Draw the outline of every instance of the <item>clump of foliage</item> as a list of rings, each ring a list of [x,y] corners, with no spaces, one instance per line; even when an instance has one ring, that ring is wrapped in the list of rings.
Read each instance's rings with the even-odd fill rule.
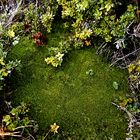
[[[0,73],[0,80],[1,82],[0,87],[1,85],[0,89],[2,89],[2,85],[3,81],[5,78],[6,77],[10,76],[12,71],[19,66],[20,62],[21,61],[16,60],[14,61],[10,61],[6,62],[6,57],[7,53],[2,50],[4,49],[0,48],[0,66],[1,64]]]
[[[5,11],[5,13],[10,15],[8,19],[6,17],[3,21],[6,27],[13,23],[16,25],[16,29],[18,32],[31,33],[29,32],[35,33],[39,32],[46,33],[50,33],[53,25],[54,18],[58,16],[57,13],[60,10],[59,7],[62,7],[61,11],[62,15],[60,15],[64,21],[64,26],[70,30],[70,36],[65,38],[67,43],[63,43],[63,45],[58,45],[58,49],[65,50],[67,44],[67,51],[70,50],[72,45],[75,48],[80,48],[84,46],[90,46],[94,43],[94,38],[99,37],[104,43],[111,43],[112,47],[111,49],[117,48],[124,48],[126,43],[125,41],[126,35],[126,30],[128,26],[132,21],[136,21],[136,5],[132,2],[113,1],[109,0],[101,0],[97,2],[96,1],[84,0],[83,1],[77,0],[69,0],[71,1],[63,0],[57,0],[53,1],[49,0],[50,1],[45,1],[39,2],[41,1],[32,2],[28,3],[23,1],[23,4],[21,1],[16,3],[17,7],[15,6],[12,10],[14,14]],[[62,59],[58,60],[56,55],[59,53],[54,54],[50,54],[47,60],[47,64],[51,64],[56,67],[61,65]],[[36,39],[36,43],[41,47],[43,43],[43,35],[41,39]],[[22,9],[22,13],[18,13],[17,11],[20,7]],[[124,8],[124,10],[118,12],[118,8]],[[20,19],[23,22],[19,22]],[[53,64],[57,62],[59,64]],[[60,53],[63,54],[62,50]],[[17,18],[14,20],[12,19]],[[20,28],[21,30],[17,29]],[[108,47],[108,45],[105,46]]]
[[[140,120],[139,116],[140,112],[139,105],[137,99],[132,97],[127,97],[129,98],[121,99],[120,99],[118,104],[120,105],[116,105],[114,102],[113,105],[117,106],[117,108],[123,111],[127,114],[128,118],[127,117],[128,121],[128,127],[126,135],[126,140],[138,140],[140,137],[140,130],[139,132],[140,123],[139,118]]]
[[[57,0],[58,4],[62,6],[62,18],[66,21],[64,25],[66,25],[70,27],[67,29],[71,29],[71,33],[70,37],[66,39],[69,45],[67,46],[74,46],[74,48],[80,48],[84,46],[89,46],[93,44],[92,42],[94,42],[94,38],[98,37],[99,38],[104,42],[108,44],[111,43],[112,45],[112,51],[115,47],[123,49],[125,46],[120,45],[117,43],[118,44],[113,43],[119,40],[124,40],[126,37],[126,30],[128,26],[132,21],[136,21],[135,10],[136,12],[136,7],[134,3],[129,3],[129,2],[125,4],[125,7],[121,6],[124,4],[121,1],[115,2],[108,0],[103,1],[103,0],[96,2],[97,1],[83,0],[85,1],[73,0],[69,1],[65,0]],[[126,8],[126,10],[121,12],[122,13],[117,12],[117,7],[121,7]],[[65,48],[65,45],[62,46]],[[68,21],[71,20],[70,22]]]
[[[16,69],[20,64],[20,60],[16,60],[12,61],[7,60],[7,56],[9,51],[8,50],[10,49],[6,46],[11,44],[11,40],[13,40],[12,45],[14,45],[18,43],[17,40],[18,42],[18,38],[15,37],[15,33],[11,30],[9,30],[5,36],[4,34],[4,30],[2,33],[1,31],[0,42],[0,89],[2,89],[4,79],[9,76],[11,75],[12,71]],[[7,39],[7,43],[6,41]]]
[[[17,1],[13,2],[10,12],[8,8],[11,6],[7,3],[3,4],[3,10],[1,14],[2,19],[0,19],[0,66],[1,64],[0,71],[0,82],[4,80],[6,76],[7,77],[11,75],[13,70],[20,65],[20,61],[17,60],[13,61],[8,61],[7,56],[12,47],[19,43],[20,38],[22,38],[22,36],[34,34],[32,36],[37,46],[44,46],[46,37],[45,39],[44,33],[49,32],[51,31],[52,21],[53,21],[55,9],[57,9],[56,3],[51,1],[46,1],[34,3],[33,2],[29,3],[28,2],[26,6],[26,2],[21,0],[22,1]],[[13,137],[21,139],[24,138],[31,139],[35,139],[33,135],[31,134],[35,134],[37,130],[38,126],[35,122],[34,120],[30,120],[28,113],[29,109],[25,103],[21,103],[21,105],[15,108],[10,108],[10,112],[8,109],[6,112],[6,116],[5,114],[1,114],[2,117],[0,129],[0,136],[2,139],[5,138]],[[57,133],[58,133],[58,130],[59,126],[54,123],[49,131],[45,136],[43,136],[45,140],[46,138],[50,132]],[[45,32],[41,28],[45,28]],[[1,83],[1,88],[3,84],[4,83]],[[42,34],[41,29],[43,32]],[[45,8],[47,7],[48,9]],[[5,102],[7,101],[2,101]]]
[[[118,105],[115,104],[116,106],[122,110],[127,113],[128,117],[128,129],[127,138],[126,138],[127,140],[131,139],[134,140],[132,139],[139,140],[140,138],[140,133],[139,129],[140,125],[140,101],[139,97],[140,89],[140,60],[138,59],[139,60],[135,61],[129,65],[128,64],[129,79],[128,77],[129,86],[131,90],[132,94],[131,96],[125,99],[120,99]]]
[[[30,133],[30,132],[35,133],[37,131],[38,127],[38,125],[34,122],[36,121],[30,120],[30,118],[28,116],[28,112],[29,110],[26,104],[25,103],[21,103],[21,105],[15,108],[12,108],[10,112],[7,115],[3,116],[3,118],[1,122],[0,131],[0,136],[1,138],[16,137],[20,138],[25,137],[31,137],[29,138],[33,137]]]
[[[132,63],[128,66],[129,76],[129,80],[131,87],[134,91],[137,90],[137,92],[140,92],[140,60],[135,61],[134,63]]]
[[[14,138],[23,139],[21,138],[28,139],[36,139],[41,138],[43,140],[47,140],[45,139],[49,137],[49,134],[53,133],[53,135],[58,133],[58,130],[60,126],[55,123],[52,125],[50,125],[50,129],[46,134],[41,136],[39,135],[37,135],[38,128],[38,124],[33,120],[31,120],[31,119],[28,114],[29,114],[29,109],[27,105],[23,102],[18,106],[14,108],[13,109],[10,105],[10,111],[6,113],[3,117],[0,124],[0,138],[4,139],[13,137]]]
[[[52,23],[58,6],[57,5],[56,1],[54,1],[48,0],[50,1],[45,1],[33,3],[29,4],[29,6],[26,6],[28,7],[24,9],[25,13],[24,12],[25,16],[24,20],[29,23],[31,24],[31,31],[34,32],[39,31],[37,30],[42,30],[42,28],[44,28],[46,33],[47,32],[50,33],[52,28]]]
[[[46,58],[45,57],[45,62],[48,64],[50,64],[55,67],[61,66],[61,65],[63,61],[63,59],[66,53],[68,53],[72,48],[70,46],[71,42],[67,39],[65,40],[61,40],[58,45],[58,47],[53,47],[49,48],[49,54],[50,56]]]
[[[48,64],[50,64],[55,67],[61,66],[61,62],[62,64],[64,54],[63,54],[59,52],[54,56],[50,56],[52,57],[45,58],[45,62]]]
[[[78,39],[86,39],[92,35],[93,36],[98,36],[105,40],[106,42],[110,42],[114,40],[119,38],[123,38],[125,35],[125,30],[129,23],[135,19],[135,11],[136,7],[133,5],[129,3],[127,5],[127,10],[123,13],[122,11],[121,15],[116,15],[119,13],[116,13],[116,8],[120,5],[122,5],[122,3],[118,1],[119,2],[115,2],[108,0],[93,1],[87,0],[81,1],[77,0],[65,1],[67,0],[60,1],[62,0],[58,0],[58,2],[61,6],[62,4],[62,17],[65,18],[71,17],[73,20],[72,26],[74,29],[75,37]]]

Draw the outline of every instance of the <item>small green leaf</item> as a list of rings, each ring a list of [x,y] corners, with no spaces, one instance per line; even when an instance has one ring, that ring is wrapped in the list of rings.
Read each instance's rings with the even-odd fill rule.
[[[114,89],[117,90],[118,90],[119,86],[119,84],[115,81],[114,80],[113,85]]]
[[[7,116],[4,116],[2,121],[6,123],[6,125],[9,125],[11,121],[11,119],[10,115],[5,115]]]
[[[86,70],[86,75],[88,75],[93,76],[94,74],[93,70],[91,69],[87,71]]]
[[[13,116],[18,115],[18,110],[15,108],[13,108],[10,113],[11,113]]]
[[[8,125],[8,130],[13,131],[15,130],[16,126],[14,123],[10,123],[12,124]]]
[[[11,119],[10,115],[6,115],[5,117],[4,115],[3,121],[6,122],[10,120]]]
[[[23,125],[26,126],[30,123],[30,121],[28,117],[27,117],[23,118],[22,122],[23,120]]]

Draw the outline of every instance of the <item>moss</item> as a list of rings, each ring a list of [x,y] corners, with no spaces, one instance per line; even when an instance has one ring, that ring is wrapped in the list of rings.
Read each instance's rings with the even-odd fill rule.
[[[45,131],[49,129],[49,126],[55,122],[60,125],[60,134],[64,135],[60,139],[70,138],[73,139],[81,139],[106,140],[112,137],[116,140],[120,140],[125,139],[126,125],[127,125],[123,116],[115,107],[111,105],[111,102],[120,96],[124,96],[127,92],[127,82],[126,84],[127,75],[125,71],[122,71],[115,68],[110,68],[108,64],[100,57],[95,54],[95,50],[92,48],[77,50],[73,51],[66,56],[65,61],[61,67],[57,68],[53,68],[45,63],[44,59],[47,55],[47,48],[37,48],[28,38],[24,38],[19,45],[15,46],[12,51],[10,55],[11,59],[17,58],[22,60],[23,68],[22,66],[21,73],[23,74],[15,75],[11,82],[17,87],[17,91],[14,94],[13,100],[15,105],[22,101],[23,101],[32,105],[31,114],[34,119],[38,121],[41,130]],[[53,34],[48,36],[48,47],[55,46],[60,39],[59,32],[55,37],[55,31]],[[119,83],[119,89],[115,90],[112,85],[114,80]],[[94,74],[91,76],[85,73],[91,69],[92,69]]]

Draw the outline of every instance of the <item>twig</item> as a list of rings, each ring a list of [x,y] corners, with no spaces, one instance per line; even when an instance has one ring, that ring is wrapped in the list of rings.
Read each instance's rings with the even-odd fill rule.
[[[50,132],[51,131],[48,131],[45,136],[44,139],[45,140],[46,140],[47,137]]]
[[[103,49],[107,46],[107,43],[102,43],[100,46],[100,48],[99,46],[96,52],[96,54],[102,54]]]
[[[125,67],[124,65],[125,69],[128,65],[125,57],[124,59]],[[124,58],[124,54],[122,50],[121,51],[121,52]]]
[[[117,63],[119,61],[126,58],[135,53],[139,51],[140,51],[140,48],[138,48],[138,49],[122,57],[117,59],[117,60],[110,65],[110,67]]]
[[[125,107],[120,106],[113,102],[112,101],[112,105],[113,105],[127,113],[127,114],[129,117],[130,118],[134,117],[133,116]]]
[[[113,102],[111,103],[116,106],[118,108],[126,112],[128,116],[129,120],[128,129],[128,134],[132,134],[133,132],[133,128],[134,128],[137,123],[138,125],[138,120],[136,119],[135,114],[133,114],[130,112],[124,107],[120,106]]]
[[[34,140],[36,139],[29,133],[28,133],[30,137]]]
[[[0,130],[0,137],[5,138],[3,137],[9,136],[18,137],[22,137],[22,135],[20,135],[20,132],[5,132],[2,130]]]
[[[8,20],[6,25],[4,26],[7,27],[11,24],[13,19],[17,13],[19,8],[22,3],[23,0],[20,0],[20,1],[17,6],[17,7],[10,17],[9,20]]]
[[[26,128],[33,127],[33,125],[29,125],[27,126],[20,126],[15,128],[14,130],[17,130],[22,128]]]
[[[127,31],[131,28],[129,27],[134,23],[134,19],[127,27],[125,30],[126,30],[127,34],[131,34]]]

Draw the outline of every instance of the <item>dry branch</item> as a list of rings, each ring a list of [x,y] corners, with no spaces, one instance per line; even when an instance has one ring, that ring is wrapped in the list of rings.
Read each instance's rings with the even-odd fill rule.
[[[20,6],[21,6],[23,0],[19,0],[21,1],[17,4],[17,6],[10,17],[9,18],[6,25],[4,26],[7,27],[10,25],[11,25],[12,22],[14,17],[15,17],[18,11]]]
[[[120,58],[119,58],[110,65],[110,67],[117,63],[119,61],[125,59],[131,55],[132,55],[140,51],[140,48],[139,48],[134,51]]]

